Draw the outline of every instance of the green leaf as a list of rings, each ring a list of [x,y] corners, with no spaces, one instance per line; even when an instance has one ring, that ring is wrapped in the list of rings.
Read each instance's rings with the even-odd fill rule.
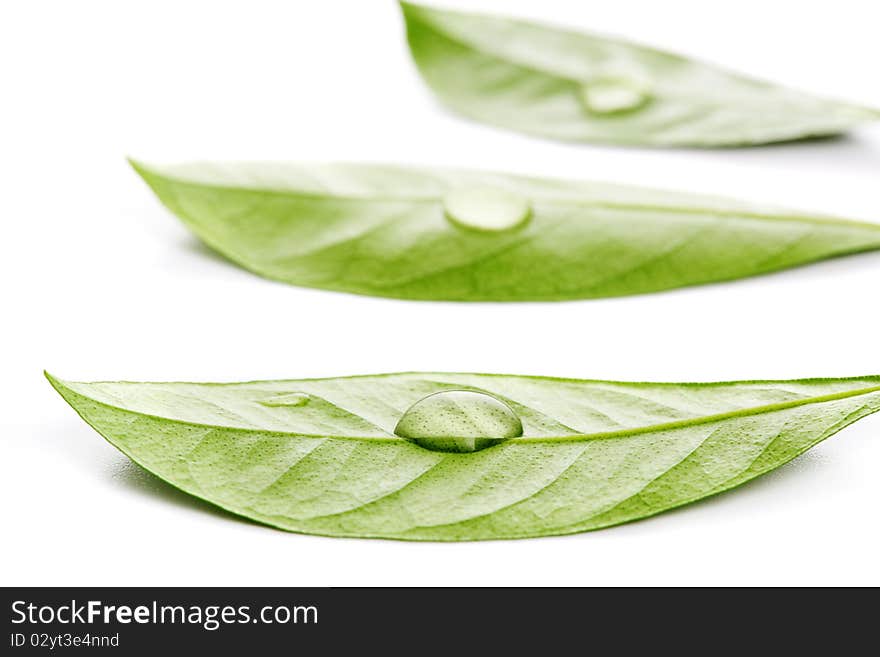
[[[628,295],[759,274],[838,255],[880,248],[880,225],[842,221],[790,211],[762,208],[727,200],[606,184],[515,177],[492,173],[360,165],[203,164],[156,167],[132,163],[163,203],[211,247],[248,269],[269,278],[303,286],[406,299],[478,301],[562,300]]]
[[[55,388],[91,426],[141,466],[182,490],[242,516],[286,530],[323,535],[445,541],[532,537],[588,531],[639,519],[727,490],[776,468],[860,418],[880,410],[880,377],[692,384],[613,382],[479,374],[408,373],[358,377],[221,384],[169,383],[71,383],[48,377]],[[449,390],[467,390],[489,394],[505,403],[521,417],[523,434],[473,454],[431,451],[394,435],[394,427],[407,408],[430,394]]]
[[[462,114],[485,123],[552,139],[637,145],[719,147],[759,144],[838,134],[854,126],[880,118],[879,111],[823,99],[723,70],[685,57],[619,40],[499,17],[441,10],[402,2],[410,49],[422,76],[445,105]]]

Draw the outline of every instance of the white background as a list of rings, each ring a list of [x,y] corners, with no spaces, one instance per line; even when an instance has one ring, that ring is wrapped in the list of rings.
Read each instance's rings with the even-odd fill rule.
[[[845,139],[735,151],[651,151],[549,143],[462,121],[441,109],[418,77],[405,48],[401,17],[391,0],[299,2],[11,2],[0,5],[0,153],[3,290],[0,467],[3,530],[0,584],[243,585],[880,584],[880,415],[865,419],[774,474],[720,497],[631,525],[578,536],[507,542],[443,544],[334,539],[289,534],[244,522],[185,496],[130,464],[72,412],[41,376],[43,367],[66,379],[235,380],[324,376],[420,369],[558,375],[587,378],[695,380],[880,374],[877,309],[880,253],[857,256],[750,280],[632,298],[550,304],[412,303],[293,288],[258,278],[208,253],[158,202],[124,162],[126,154],[153,161],[200,159],[357,160],[461,166],[614,181],[714,193],[880,221],[880,124]],[[445,5],[478,7],[629,37],[821,93],[879,107],[880,9],[875,1],[758,1],[460,2]]]

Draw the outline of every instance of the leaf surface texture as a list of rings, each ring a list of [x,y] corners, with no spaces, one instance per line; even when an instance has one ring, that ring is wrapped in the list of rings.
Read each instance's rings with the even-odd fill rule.
[[[289,531],[335,536],[450,541],[533,537],[589,531],[642,518],[727,490],[782,465],[853,422],[880,409],[880,377],[690,384],[612,382],[485,374],[409,373],[343,378],[219,384],[175,383],[71,383],[49,377],[53,386],[90,425],[141,466],[180,489],[237,514]],[[479,390],[506,401],[522,418],[524,435],[479,452],[465,454],[430,451],[395,436],[392,429],[406,408],[429,394],[452,389]]]
[[[301,286],[404,299],[474,301],[571,300],[636,294],[765,273],[834,256],[880,248],[880,225],[853,222],[722,199],[609,184],[530,178],[482,172],[361,165],[199,164],[161,167],[133,164],[161,201],[207,244],[241,266],[269,278]],[[444,201],[461,190],[499,190],[529,204],[529,219],[510,230],[487,232],[460,228],[447,218]]]

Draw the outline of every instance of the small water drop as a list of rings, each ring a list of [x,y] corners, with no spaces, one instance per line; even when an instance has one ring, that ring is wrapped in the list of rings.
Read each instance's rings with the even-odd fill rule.
[[[395,429],[395,434],[430,450],[450,452],[472,452],[481,450],[522,435],[523,427],[520,418],[506,403],[486,393],[463,390],[452,390],[431,394],[412,405],[400,419]]]
[[[597,79],[582,85],[580,91],[581,100],[588,111],[595,114],[604,115],[616,114],[633,111],[642,108],[653,98],[641,83],[625,78],[611,77]]]
[[[472,230],[491,232],[507,231],[518,227],[526,222],[531,215],[531,207],[528,200],[515,192],[491,186],[480,185],[456,189],[448,193],[443,200],[445,214],[448,220],[460,227]]]
[[[298,407],[303,406],[309,403],[311,397],[306,393],[296,392],[277,395],[258,402],[262,405],[269,407]]]

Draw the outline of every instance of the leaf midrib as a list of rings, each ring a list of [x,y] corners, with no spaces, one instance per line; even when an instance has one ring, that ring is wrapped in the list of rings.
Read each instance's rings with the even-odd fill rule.
[[[833,401],[880,392],[880,384],[871,387],[823,395],[802,398],[785,402],[780,402],[691,418],[619,430],[562,436],[521,437],[507,440],[503,444],[513,443],[518,444],[572,443],[601,440],[624,438],[645,434],[698,426],[728,419],[758,415],[818,403]],[[143,412],[101,401],[70,388],[66,382],[57,379],[46,373],[47,378],[56,390],[60,387],[78,396],[85,397],[98,405],[143,417],[190,426],[235,432],[258,433],[307,439],[332,439],[387,443],[403,443],[408,441],[392,434],[386,436],[367,436],[310,434],[270,429],[235,427],[176,419],[154,414]]]
[[[764,221],[784,221],[794,223],[826,225],[836,227],[851,227],[880,233],[880,224],[869,222],[811,215],[788,214],[791,210],[779,214],[757,212],[745,209],[741,211],[721,208],[702,207],[668,206],[640,203],[593,201],[583,199],[540,197],[530,199],[534,202],[543,202],[549,205],[664,214],[709,215],[719,218]],[[157,172],[141,165],[136,166],[142,170],[168,181],[205,189],[235,192],[245,192],[332,202],[375,203],[409,203],[442,204],[444,196],[358,196],[234,185],[222,185],[203,182]],[[661,190],[649,190],[661,194]]]

